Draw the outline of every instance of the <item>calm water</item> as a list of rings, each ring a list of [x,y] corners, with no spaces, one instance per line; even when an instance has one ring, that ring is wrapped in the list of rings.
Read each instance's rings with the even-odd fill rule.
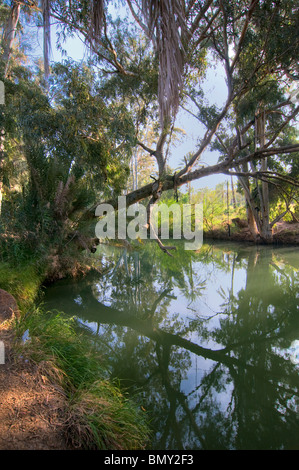
[[[286,248],[258,247],[234,244],[205,244],[198,253],[185,251],[179,243],[172,259],[163,253],[152,242],[136,252],[101,245],[95,256],[106,268],[103,276],[93,274],[79,282],[59,282],[45,290],[44,301],[48,308],[55,308],[79,319],[83,328],[98,335],[103,353],[108,360],[112,375],[121,379],[121,383],[132,394],[137,393],[140,404],[149,414],[154,432],[152,449],[299,449],[299,249],[294,247]]]

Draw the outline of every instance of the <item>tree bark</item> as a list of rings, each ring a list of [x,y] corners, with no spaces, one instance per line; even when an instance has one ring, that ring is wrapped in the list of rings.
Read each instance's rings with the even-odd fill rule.
[[[232,199],[234,209],[236,209],[237,205],[236,200],[235,190],[233,178],[231,175],[231,183]]]
[[[258,214],[257,210],[255,206],[255,202],[251,195],[250,186],[250,182],[248,177],[238,177],[239,180],[244,192],[246,203],[246,207],[247,221],[248,227],[254,240],[257,241],[259,234],[259,227],[258,229],[259,221]]]
[[[8,68],[13,44],[15,37],[18,24],[21,6],[20,4],[14,1],[12,5],[9,17],[6,24],[4,28],[2,39],[2,44],[3,50],[1,59],[4,67],[3,72],[3,77],[6,78],[8,73]],[[5,129],[2,129],[1,133],[0,150],[0,168],[2,173],[5,155],[5,148],[4,144],[5,140]],[[0,178],[0,217],[2,210],[3,188],[3,176],[1,173]]]
[[[269,195],[269,191],[268,182],[262,181],[262,186],[261,215],[261,235],[262,239],[267,242],[267,241],[271,242],[273,240],[273,236],[272,229],[270,223],[270,212]],[[267,158],[262,160],[261,171],[267,170]]]
[[[268,182],[263,180],[261,187],[260,203],[261,211],[261,224],[260,235],[262,239],[266,242],[270,242],[273,240],[273,236],[272,229],[270,225],[270,212],[269,193],[269,189]],[[257,125],[256,130],[257,133],[256,138],[259,142],[261,150],[265,147],[265,125],[266,127],[265,118],[265,111],[261,111],[256,118]],[[261,163],[261,171],[263,172],[268,170],[268,161],[267,157],[263,157]]]
[[[4,29],[2,40],[3,50],[2,56],[2,60],[4,64],[4,77],[6,77],[8,72],[9,61],[11,54],[13,44],[16,34],[20,14],[21,4],[15,1],[14,1],[12,5],[10,14]]]

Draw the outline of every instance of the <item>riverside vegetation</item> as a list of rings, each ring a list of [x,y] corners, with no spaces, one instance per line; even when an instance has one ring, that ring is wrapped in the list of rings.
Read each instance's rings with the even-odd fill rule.
[[[32,373],[53,386],[59,391],[58,395],[63,397],[63,404],[58,426],[64,431],[52,445],[62,448],[113,449],[142,449],[150,444],[150,422],[143,406],[141,397],[129,398],[118,382],[110,379],[109,369],[106,359],[98,352],[96,336],[91,338],[83,334],[76,326],[76,317],[67,319],[57,311],[48,311],[36,306],[43,297],[43,286],[65,277],[77,277],[79,283],[81,277],[93,270],[97,270],[101,277],[103,268],[95,263],[96,259],[84,252],[74,258],[73,253],[66,248],[63,263],[67,270],[61,270],[61,264],[47,256],[47,263],[41,254],[33,260],[34,253],[17,242],[10,242],[10,254],[2,247],[2,262],[0,266],[0,282],[1,288],[11,293],[17,300],[20,310],[20,315],[2,325],[2,331],[12,331],[13,360],[24,372],[30,363]],[[220,185],[216,191],[205,191],[204,220],[204,238],[211,238],[237,240],[251,240],[248,232],[241,224],[233,226],[232,218],[244,215],[244,208],[241,197],[237,198],[239,206],[230,205],[230,220],[228,217],[224,187]],[[288,228],[279,243],[290,244],[290,236]],[[295,230],[295,237],[291,243],[298,242],[298,231]],[[53,425],[50,429],[51,438],[48,444],[53,441]],[[6,434],[4,442],[9,449],[9,439]],[[170,198],[167,202],[170,206],[175,200]],[[187,196],[181,195],[181,201],[187,200]],[[228,219],[232,226],[228,233]],[[36,401],[42,401],[40,395]],[[200,195],[193,194],[194,199]],[[211,206],[209,200],[214,201]],[[295,224],[288,223],[295,228]]]
[[[42,279],[37,273],[34,264],[15,268],[6,263],[2,263],[0,271],[1,287],[13,293],[20,307],[20,314],[3,322],[0,327],[0,338],[5,340],[7,361],[13,364],[12,373],[34,375],[33,389],[39,389],[35,382],[42,378],[44,390],[36,392],[35,401],[32,405],[31,413],[36,427],[31,429],[21,413],[18,419],[23,426],[21,438],[14,437],[14,433],[7,430],[5,419],[2,419],[2,429],[0,433],[0,448],[5,449],[105,449],[143,449],[148,442],[150,430],[145,414],[137,400],[129,399],[116,380],[111,380],[105,359],[98,352],[95,338],[90,340],[76,330],[76,318],[65,320],[58,311],[44,311],[35,306],[40,290]],[[39,428],[35,407],[53,393],[54,386],[54,395],[63,402],[57,422],[51,425],[46,435],[47,441],[43,442],[45,431]],[[10,399],[10,389],[5,401],[1,401],[2,418]],[[9,373],[0,374],[0,389],[4,381],[9,383]],[[42,409],[46,419],[48,412],[55,414],[49,401],[48,409]],[[25,391],[30,398],[30,386]],[[26,406],[20,407],[25,414]],[[59,430],[59,437],[53,438]]]
[[[94,235],[96,205],[109,201],[115,208],[118,195],[126,194],[128,206],[140,201],[148,208],[161,202],[203,203],[204,229],[206,236],[246,240],[256,243],[298,243],[298,145],[296,119],[299,111],[296,87],[298,50],[296,5],[293,0],[259,2],[255,0],[231,1],[120,1],[117,15],[114,2],[80,0],[74,3],[61,0],[22,2],[0,1],[1,37],[0,70],[5,93],[0,109],[0,287],[16,297],[21,315],[1,325],[1,334],[9,337],[14,347],[8,350],[17,365],[20,355],[32,364],[43,364],[47,372],[32,368],[38,376],[56,384],[66,401],[67,419],[61,421],[75,447],[117,448],[143,448],[147,445],[150,425],[138,397],[132,402],[110,377],[103,357],[98,358],[96,344],[81,337],[77,332],[75,319],[67,321],[58,313],[39,310],[36,302],[42,294],[43,285],[67,277],[80,277],[95,268],[101,273],[104,267],[93,264],[88,254],[95,252],[98,241]],[[179,110],[193,117],[196,129],[200,129],[193,151],[182,155],[179,164],[174,163],[175,145],[179,139],[189,139],[188,131],[176,127],[176,118]],[[205,78],[215,65],[224,72],[227,95],[224,104],[214,103],[203,87]],[[230,187],[220,186],[213,191],[192,192],[192,182],[213,174],[227,174]],[[64,42],[77,36],[86,44],[90,53],[88,60],[76,61],[64,51]],[[51,21],[57,23],[57,50],[64,52],[61,62],[49,61]],[[37,49],[34,38],[41,28],[44,36],[43,54],[34,54]],[[217,152],[217,163],[210,163],[206,151]],[[22,344],[27,332],[30,339]]]

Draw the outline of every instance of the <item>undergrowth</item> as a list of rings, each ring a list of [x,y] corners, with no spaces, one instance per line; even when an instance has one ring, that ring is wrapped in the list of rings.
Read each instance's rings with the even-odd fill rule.
[[[42,276],[38,272],[34,263],[30,264],[20,264],[19,266],[15,266],[8,262],[0,262],[0,288],[8,292],[15,297],[21,312],[25,311],[32,306],[39,293],[40,285],[42,280]]]
[[[65,319],[60,313],[46,312],[36,309],[16,321],[16,329],[18,340],[18,353],[27,359],[43,366],[43,374],[47,374],[49,379],[65,391],[69,405],[69,413],[66,423],[67,436],[73,445],[78,448],[93,449],[113,449],[128,450],[145,449],[150,434],[146,415],[139,406],[121,391],[117,382],[109,380],[109,372],[99,352],[95,341],[78,332],[76,328],[76,319]],[[26,334],[27,342],[19,341]]]
[[[19,317],[15,318],[12,324],[16,339],[14,347],[16,354],[36,364],[40,375],[47,377],[49,381],[63,391],[67,399],[68,411],[65,420],[66,436],[72,446],[81,449],[109,449],[129,450],[144,449],[148,441],[150,433],[146,413],[122,391],[117,381],[111,381],[104,359],[99,352],[95,339],[78,332],[76,319],[66,319],[58,312],[46,312],[35,307],[40,293],[40,287],[49,271],[53,277],[60,269],[61,263],[56,267],[56,257],[51,257],[51,264],[37,257],[31,259],[26,253],[24,261],[17,261],[13,254],[0,257],[0,288],[7,291],[15,297],[21,313]],[[64,268],[68,264],[64,261]]]

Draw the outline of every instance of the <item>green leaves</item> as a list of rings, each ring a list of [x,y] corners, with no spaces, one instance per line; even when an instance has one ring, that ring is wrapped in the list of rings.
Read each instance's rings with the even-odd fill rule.
[[[19,196],[4,204],[4,212],[8,210],[14,214],[8,221],[12,230],[29,230],[35,233],[41,246],[63,246],[68,235],[79,228],[77,221],[84,210],[95,203],[101,197],[110,197],[121,192],[128,178],[128,164],[135,135],[135,130],[131,117],[123,103],[117,102],[106,104],[102,99],[94,71],[86,66],[79,66],[71,61],[53,66],[47,89],[43,88],[36,76],[18,68],[8,81],[5,111],[1,124],[7,130],[5,144],[9,157],[5,163],[6,174],[16,186]],[[24,164],[20,172],[14,174],[14,180],[8,171],[10,161],[17,161],[17,156]]]

